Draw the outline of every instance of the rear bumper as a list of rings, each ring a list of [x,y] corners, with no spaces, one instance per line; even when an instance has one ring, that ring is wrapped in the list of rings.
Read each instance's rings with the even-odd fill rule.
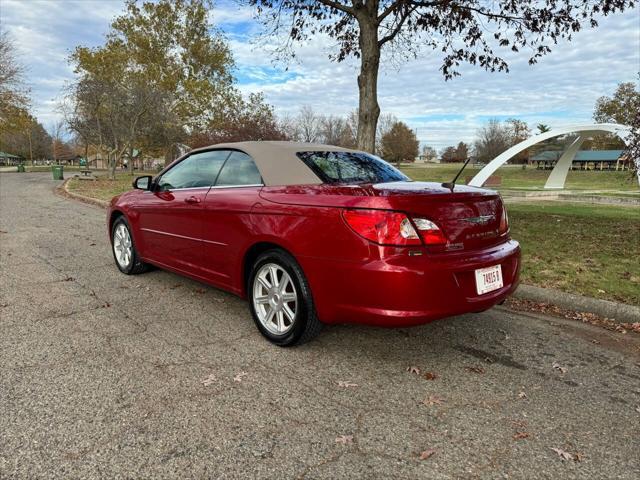
[[[362,262],[337,262],[308,257],[300,259],[310,284],[320,319],[326,323],[360,323],[388,327],[400,327],[416,325],[455,315],[486,310],[501,302],[516,289],[519,281],[520,259],[520,247],[516,241],[510,240],[502,244],[482,251],[413,256],[409,256],[406,249],[392,249],[380,246],[378,258]],[[475,269],[501,264],[504,285],[501,289],[481,295],[477,294],[475,282]]]

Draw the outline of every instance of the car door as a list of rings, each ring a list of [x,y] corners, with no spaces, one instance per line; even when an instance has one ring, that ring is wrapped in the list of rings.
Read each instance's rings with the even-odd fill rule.
[[[145,255],[159,263],[184,271],[200,275],[202,268],[203,248],[203,205],[208,191],[215,182],[222,166],[230,153],[227,149],[195,153],[185,158],[160,175],[154,182],[153,189],[145,193],[139,209],[139,218],[140,232],[143,238]]]
[[[236,283],[237,266],[240,261],[240,257],[251,240],[251,210],[254,204],[259,201],[259,192],[263,184],[259,170],[250,156],[240,151],[233,151],[222,168],[213,187],[207,193],[204,204],[206,220],[206,228],[203,235],[204,263],[213,281],[233,288]]]

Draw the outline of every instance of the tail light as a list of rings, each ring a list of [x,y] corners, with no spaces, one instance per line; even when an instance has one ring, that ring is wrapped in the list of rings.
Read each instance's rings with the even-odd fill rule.
[[[382,210],[372,210],[362,209],[360,210],[343,210],[343,217],[352,230],[366,239],[381,245],[390,245],[401,246],[420,245],[424,242],[429,245],[446,243],[446,238],[437,225],[429,220],[421,218],[414,218],[412,222],[404,213]]]
[[[373,242],[384,245],[420,245],[421,241],[413,226],[405,214],[396,212],[381,210],[343,210],[343,217],[349,226],[359,235]]]
[[[508,217],[507,213],[506,208],[503,203],[502,208],[502,212],[500,220],[499,229],[499,235],[503,235],[507,233],[509,229],[508,221]]]
[[[421,218],[413,218],[414,223],[416,226],[425,244],[430,245],[435,245],[446,244],[447,240],[442,231],[435,223],[427,219]]]

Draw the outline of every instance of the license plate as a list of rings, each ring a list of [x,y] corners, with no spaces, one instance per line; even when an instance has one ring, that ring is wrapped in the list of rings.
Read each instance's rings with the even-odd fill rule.
[[[476,286],[478,295],[481,295],[498,289],[503,287],[503,280],[502,276],[501,265],[498,265],[475,270]]]

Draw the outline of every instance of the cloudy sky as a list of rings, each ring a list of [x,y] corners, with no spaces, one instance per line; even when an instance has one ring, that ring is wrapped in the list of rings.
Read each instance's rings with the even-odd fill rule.
[[[595,101],[599,96],[612,94],[619,81],[636,81],[640,68],[640,9],[601,19],[599,28],[581,31],[572,42],[559,43],[551,54],[531,68],[523,54],[510,57],[511,73],[486,73],[476,67],[463,68],[462,77],[445,82],[439,71],[441,58],[434,51],[425,51],[409,62],[388,61],[380,76],[380,103],[382,111],[392,113],[416,129],[421,142],[439,148],[462,141],[471,141],[477,128],[490,118],[518,117],[533,126],[540,123],[558,126],[590,122]],[[263,91],[278,114],[294,114],[303,105],[311,105],[316,111],[328,114],[344,114],[357,107],[356,62],[332,63],[328,58],[333,46],[330,40],[318,36],[299,48],[297,61],[286,65],[275,63],[267,45],[254,41],[259,28],[249,9],[239,7],[231,0],[219,0],[212,14],[212,22],[224,32],[232,48],[237,65],[235,75],[243,92]],[[0,0],[0,25],[14,37],[21,57],[29,72],[28,82],[32,90],[34,112],[46,128],[59,118],[56,108],[62,87],[73,78],[73,72],[66,59],[76,45],[96,46],[102,43],[112,18],[123,10],[123,0]]]

